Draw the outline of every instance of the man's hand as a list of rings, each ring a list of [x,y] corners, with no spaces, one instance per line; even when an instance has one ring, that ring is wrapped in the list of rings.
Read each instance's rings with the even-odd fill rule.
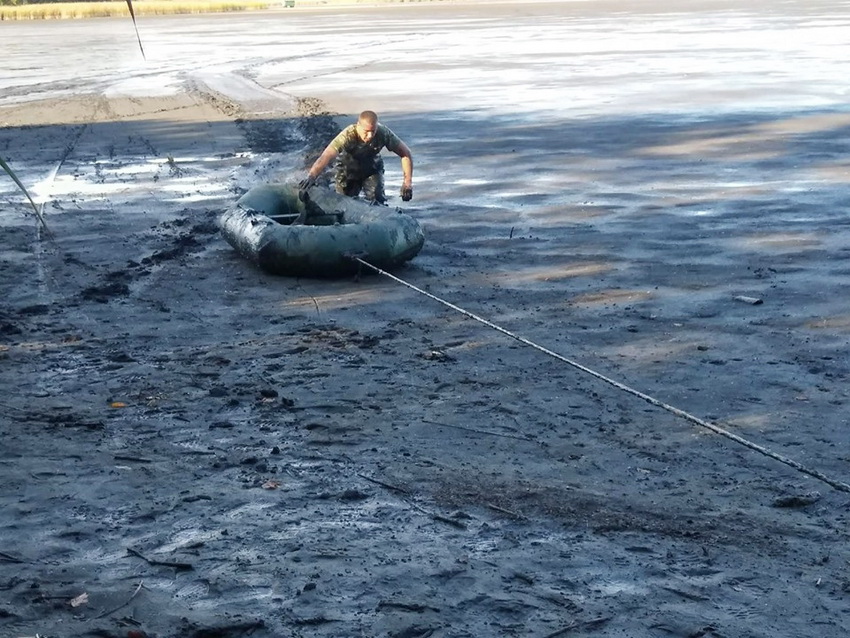
[[[304,191],[316,185],[317,182],[317,178],[312,176],[308,173],[307,177],[299,182],[299,190]]]
[[[413,196],[413,190],[411,186],[402,186],[400,193],[402,200],[406,202],[411,200]]]

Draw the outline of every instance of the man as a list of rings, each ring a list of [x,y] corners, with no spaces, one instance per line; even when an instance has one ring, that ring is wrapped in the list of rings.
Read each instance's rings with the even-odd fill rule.
[[[307,176],[299,185],[302,193],[314,185],[324,169],[334,160],[339,158],[335,179],[336,192],[355,198],[362,191],[365,199],[376,204],[386,204],[384,189],[384,164],[379,152],[385,147],[400,157],[403,174],[403,181],[400,194],[403,201],[410,201],[412,197],[412,182],[413,162],[410,148],[385,125],[379,123],[376,112],[366,110],[361,113],[356,123],[348,126],[331,141],[311,167]]]

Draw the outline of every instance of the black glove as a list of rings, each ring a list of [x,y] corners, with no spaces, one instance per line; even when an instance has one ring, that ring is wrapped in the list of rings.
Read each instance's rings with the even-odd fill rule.
[[[406,187],[402,186],[400,193],[402,200],[406,202],[411,200],[413,196],[413,192],[412,187]]]
[[[317,181],[317,178],[312,176],[313,175],[308,174],[308,176],[299,182],[299,190],[304,191],[316,185]]]

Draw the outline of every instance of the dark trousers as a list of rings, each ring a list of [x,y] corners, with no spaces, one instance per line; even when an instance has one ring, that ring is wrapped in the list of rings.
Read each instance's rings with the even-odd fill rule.
[[[355,197],[362,193],[364,199],[372,203],[385,204],[386,200],[384,188],[384,165],[383,160],[380,156],[363,161],[344,154],[339,159],[337,166],[335,180],[335,188],[338,193],[351,197]]]

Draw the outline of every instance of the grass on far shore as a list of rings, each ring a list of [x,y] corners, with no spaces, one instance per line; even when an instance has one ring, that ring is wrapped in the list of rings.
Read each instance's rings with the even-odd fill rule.
[[[7,6],[0,6],[0,21],[47,19],[71,19],[122,16],[130,15],[126,0],[114,0],[97,2],[69,2]],[[281,0],[134,0],[133,5],[135,15],[160,15],[226,12],[269,9],[273,6],[285,6]]]
[[[157,15],[192,14],[259,10],[296,7],[303,8],[325,9],[350,5],[399,4],[415,4],[437,2],[451,3],[473,2],[477,0],[133,0],[133,7],[136,15]],[[25,20],[52,20],[126,16],[130,13],[125,0],[104,0],[92,2],[62,2],[39,4],[15,5],[0,5],[0,21]]]

